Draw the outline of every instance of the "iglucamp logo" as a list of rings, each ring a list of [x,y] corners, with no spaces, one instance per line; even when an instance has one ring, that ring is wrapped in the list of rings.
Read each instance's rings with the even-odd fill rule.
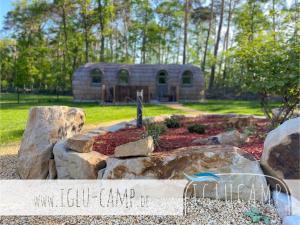
[[[251,201],[252,204],[256,204],[258,202],[262,202],[267,204],[271,204],[272,195],[271,192],[274,191],[281,192],[290,193],[289,187],[284,181],[274,177],[262,174],[248,173],[225,173],[203,172],[199,172],[191,175],[184,173],[185,177],[188,181],[184,191],[184,214],[188,213],[187,212],[187,204],[188,200],[195,199],[207,198],[218,199],[226,201]],[[288,205],[291,205],[291,201],[289,197],[288,201]]]

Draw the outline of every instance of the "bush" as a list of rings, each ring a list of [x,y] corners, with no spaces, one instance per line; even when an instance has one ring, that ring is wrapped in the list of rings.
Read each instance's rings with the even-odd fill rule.
[[[167,130],[166,126],[164,124],[148,123],[150,124],[145,124],[146,130],[147,130],[147,134],[148,136],[152,136],[155,146],[158,146],[159,136]]]
[[[173,117],[165,119],[164,124],[165,122],[165,125],[169,128],[179,128],[180,126],[180,125],[179,121],[175,118],[171,118]]]
[[[205,126],[200,124],[196,124],[192,125],[188,127],[188,131],[191,133],[196,133],[201,134],[205,133]]]

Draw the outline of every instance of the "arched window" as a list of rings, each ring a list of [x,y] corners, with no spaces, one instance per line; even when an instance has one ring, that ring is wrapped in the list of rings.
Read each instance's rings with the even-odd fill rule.
[[[182,85],[184,85],[188,86],[192,85],[193,73],[190,71],[184,71],[182,75]]]
[[[91,80],[92,80],[91,83],[92,85],[96,85],[96,86],[101,84],[102,80],[102,75],[103,75],[101,70],[96,68],[94,69],[90,72]]]
[[[127,85],[129,82],[129,72],[125,69],[121,69],[118,73],[119,84],[123,85]]]
[[[167,84],[167,72],[165,71],[160,71],[157,76],[157,80],[158,84]]]

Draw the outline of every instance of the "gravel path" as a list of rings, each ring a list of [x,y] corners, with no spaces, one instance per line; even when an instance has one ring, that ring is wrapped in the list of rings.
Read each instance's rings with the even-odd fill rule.
[[[272,205],[264,205],[257,203],[242,202],[238,201],[229,202],[207,199],[198,199],[200,200],[189,202],[188,213],[185,217],[177,216],[124,216],[120,217],[96,216],[17,216],[11,217],[5,216],[0,216],[0,224],[5,225],[75,225],[79,224],[84,225],[134,225],[132,224],[163,225],[181,224],[186,225],[204,225],[208,224],[213,225],[229,224],[236,225],[253,224],[248,218],[244,216],[244,212],[249,210],[253,207],[257,208],[271,219],[271,224],[278,225],[282,224]],[[0,146],[0,179],[19,179],[15,169],[16,167],[18,144],[15,144],[7,146]]]

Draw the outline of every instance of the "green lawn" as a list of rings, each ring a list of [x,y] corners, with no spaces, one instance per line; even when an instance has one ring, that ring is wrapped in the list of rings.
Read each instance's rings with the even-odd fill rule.
[[[0,96],[0,102],[1,106],[0,113],[0,144],[5,144],[20,140],[24,130],[28,116],[29,109],[34,106],[43,105],[64,105],[83,108],[86,114],[86,124],[91,125],[111,121],[125,119],[133,119],[136,115],[136,105],[101,106],[95,103],[72,103],[72,97],[68,96],[60,96],[57,102],[56,96],[38,95],[20,95],[21,104],[16,104],[16,94],[1,94]],[[222,100],[209,100],[202,103],[186,103],[183,105],[200,111],[212,113],[219,113],[223,114],[230,113],[246,114],[263,115],[258,101],[244,101]],[[163,105],[145,105],[144,110],[144,116],[153,116],[165,114],[181,114],[185,112],[179,110],[171,109]]]
[[[34,103],[53,102],[61,101],[66,102],[72,102],[72,96],[61,96],[51,95],[31,94],[22,94],[22,92],[19,96],[19,102],[22,103],[30,103],[30,104]],[[18,103],[18,95],[15,93],[0,93],[0,103],[2,104],[13,103],[11,104]]]
[[[196,103],[185,103],[184,106],[192,108],[201,111],[209,113],[228,114],[228,113],[243,114],[250,114],[259,116],[263,116],[264,115],[261,109],[259,101],[250,101],[230,100],[205,100],[204,102]],[[278,107],[278,103],[272,103],[273,108],[274,107]]]
[[[39,101],[34,101],[26,99],[25,103],[17,104],[8,102],[14,102],[14,99],[11,94],[0,94],[1,98],[0,121],[0,144],[5,144],[16,141],[20,140],[24,130],[28,116],[29,109],[34,106],[41,105],[47,106],[48,105],[64,105],[83,108],[86,114],[86,124],[96,124],[111,121],[125,119],[134,119],[136,116],[136,106],[134,105],[101,106],[95,103],[74,103],[71,101],[71,97],[60,97],[59,102],[52,102],[57,98],[54,96],[50,96],[50,98],[46,98],[49,96],[37,96]],[[154,116],[164,114],[179,114],[184,112],[178,110],[174,110],[162,105],[144,105],[144,116]]]

